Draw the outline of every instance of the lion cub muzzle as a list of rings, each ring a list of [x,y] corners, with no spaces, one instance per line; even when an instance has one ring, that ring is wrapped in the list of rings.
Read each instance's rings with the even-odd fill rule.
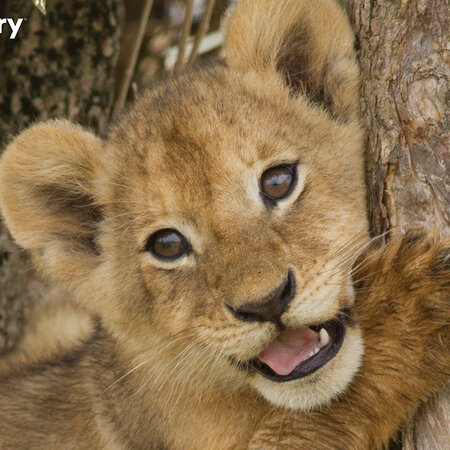
[[[279,287],[258,302],[256,303],[245,303],[236,308],[226,305],[237,319],[246,322],[271,322],[275,324],[280,331],[285,328],[281,321],[281,316],[286,310],[289,304],[295,296],[296,290],[296,286],[295,277],[291,270],[289,270],[287,279],[281,283]]]
[[[236,307],[225,305],[238,320],[246,322],[272,322],[277,328],[279,333],[275,340],[255,358],[246,363],[246,367],[259,373],[269,380],[277,382],[284,382],[302,378],[313,373],[329,362],[339,351],[344,339],[345,333],[344,318],[350,316],[342,311],[336,317],[321,324],[287,329],[280,318],[296,295],[296,282],[294,273],[289,269],[287,278],[273,291],[267,296],[257,302],[245,303]]]

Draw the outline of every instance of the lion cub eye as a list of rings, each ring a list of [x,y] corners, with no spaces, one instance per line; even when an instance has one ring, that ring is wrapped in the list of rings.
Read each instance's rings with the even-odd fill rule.
[[[269,169],[264,172],[261,178],[260,184],[262,193],[267,200],[275,202],[288,196],[292,191],[295,185],[296,177],[296,165],[281,165]]]
[[[176,230],[172,229],[162,229],[151,235],[147,242],[145,249],[146,251],[150,251],[155,257],[165,260],[173,260],[189,253],[190,247],[185,237]]]

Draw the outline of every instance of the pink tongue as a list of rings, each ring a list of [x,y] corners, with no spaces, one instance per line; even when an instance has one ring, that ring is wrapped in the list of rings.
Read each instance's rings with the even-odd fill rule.
[[[275,372],[280,375],[287,375],[291,373],[297,365],[308,358],[309,354],[320,342],[319,334],[307,327],[283,331],[272,344],[268,347],[259,355],[259,359],[266,364]]]

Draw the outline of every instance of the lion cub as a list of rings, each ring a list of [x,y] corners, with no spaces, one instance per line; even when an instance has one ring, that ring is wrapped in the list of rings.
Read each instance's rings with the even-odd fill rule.
[[[427,233],[413,233],[382,248],[369,250],[363,170],[363,135],[358,122],[358,74],[350,28],[342,11],[332,0],[241,0],[229,16],[226,37],[226,61],[204,68],[190,69],[146,92],[104,141],[78,126],[60,120],[35,125],[19,135],[4,153],[0,166],[0,199],[5,221],[16,241],[31,253],[35,263],[47,277],[70,292],[76,302],[96,318],[93,330],[85,341],[41,359],[30,353],[27,361],[12,365],[0,381],[0,448],[128,449],[170,448],[183,449],[264,447],[370,449],[383,446],[413,408],[447,381],[449,370],[449,242]]]

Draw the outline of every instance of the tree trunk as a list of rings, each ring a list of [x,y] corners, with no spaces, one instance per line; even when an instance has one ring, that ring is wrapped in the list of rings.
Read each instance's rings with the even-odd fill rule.
[[[349,11],[357,38],[362,73],[361,106],[362,118],[368,134],[366,176],[368,189],[369,215],[372,233],[376,235],[389,230],[393,233],[402,233],[407,229],[419,226],[438,228],[447,235],[450,229],[449,165],[450,161],[448,132],[450,119],[446,105],[450,72],[448,68],[448,3],[444,0],[349,0]],[[446,449],[450,440],[450,389],[446,388],[435,398],[419,409],[415,422],[408,425],[403,433],[403,445],[406,450],[415,449]]]
[[[114,74],[118,51],[120,20],[122,16],[122,0],[52,0],[47,2],[47,15],[43,17],[30,0],[1,0],[0,5],[0,18],[25,18],[15,40],[9,40],[9,30],[0,35],[0,58],[2,62],[0,70],[0,149],[4,147],[11,138],[29,124],[36,121],[59,117],[72,120],[99,132],[103,131],[109,118],[114,89]],[[21,333],[26,312],[39,295],[42,285],[31,269],[27,256],[12,243],[4,227],[0,223],[0,353],[12,347]]]

